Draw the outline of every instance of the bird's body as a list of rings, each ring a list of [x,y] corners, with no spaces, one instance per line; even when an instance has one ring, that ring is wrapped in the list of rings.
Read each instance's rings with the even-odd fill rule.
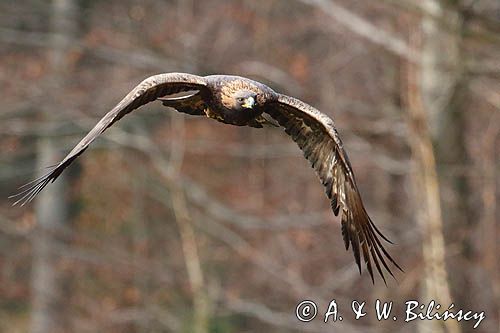
[[[385,258],[400,268],[384,248],[378,236],[388,241],[376,227],[367,214],[358,191],[352,168],[332,119],[313,107],[297,99],[276,92],[262,83],[238,76],[220,75],[212,75],[204,77],[183,73],[168,73],[151,76],[137,86],[96,124],[94,128],[82,139],[66,157],[46,174],[26,185],[26,189],[13,197],[20,197],[15,203],[21,202],[23,204],[32,200],[48,183],[53,181],[102,133],[125,115],[143,105],[159,99],[165,105],[184,113],[212,118],[222,123],[239,126],[248,126],[260,128],[267,124],[284,127],[285,131],[298,145],[315,170],[325,188],[326,193],[331,202],[332,209],[335,215],[341,214],[342,233],[346,248],[352,247],[357,265],[361,272],[361,255],[373,280],[372,261],[385,282],[382,267],[392,275]],[[188,92],[186,96],[175,97],[171,96],[181,92]]]
[[[205,114],[208,117],[226,124],[240,126],[263,127],[258,123],[260,115],[264,112],[264,104],[277,99],[279,95],[267,86],[259,82],[246,78],[238,76],[220,75],[212,75],[206,77],[207,89],[186,97],[174,98],[160,98],[166,106],[177,108],[183,104],[192,109],[193,105],[198,104],[194,109],[198,110],[199,115]],[[255,105],[250,109],[246,108],[235,108],[233,96],[238,92],[246,92],[250,95],[255,94]]]

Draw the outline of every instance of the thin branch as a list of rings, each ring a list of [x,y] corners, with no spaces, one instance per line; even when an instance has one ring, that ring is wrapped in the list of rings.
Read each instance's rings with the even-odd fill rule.
[[[245,74],[254,76],[258,76],[266,79],[271,81],[276,84],[284,88],[289,94],[296,95],[303,95],[303,90],[300,84],[290,75],[286,72],[277,67],[270,64],[258,61],[245,61],[238,64],[237,68]]]
[[[355,34],[359,35],[397,55],[404,58],[410,62],[418,64],[420,60],[420,57],[417,51],[411,48],[407,42],[383,30],[360,16],[341,6],[333,1],[323,0],[298,0],[309,5],[312,5],[320,9],[326,14],[332,18],[338,23]]]
[[[306,323],[301,323],[294,315],[292,310],[288,313],[278,312],[273,310],[262,304],[235,298],[226,298],[225,300],[226,306],[234,312],[245,314],[256,318],[262,322],[275,327],[282,327],[291,330],[303,332],[332,332],[331,323],[324,323],[323,313],[318,309],[318,316],[314,321]],[[341,331],[354,332],[374,332],[374,330],[368,327],[359,327],[348,324],[344,321],[342,322],[336,322],[334,326]]]
[[[75,49],[88,52],[97,57],[115,63],[133,66],[140,69],[151,69],[165,71],[172,70],[179,67],[179,63],[173,59],[169,59],[164,56],[158,56],[150,52],[131,50],[119,50],[113,47],[89,45],[77,39],[70,39],[70,46]],[[0,27],[0,42],[5,43],[30,46],[34,47],[47,48],[51,45],[47,42],[55,35],[51,33],[32,32]]]

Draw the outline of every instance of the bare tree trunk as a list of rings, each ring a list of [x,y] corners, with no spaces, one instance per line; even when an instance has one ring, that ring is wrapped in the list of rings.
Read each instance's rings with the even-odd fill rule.
[[[437,17],[425,16],[422,21],[422,52],[421,81],[422,97],[425,110],[429,115],[431,134],[435,145],[437,166],[442,188],[443,213],[446,220],[450,222],[450,226],[462,228],[467,224],[467,197],[466,193],[464,167],[467,162],[464,158],[466,154],[464,133],[466,132],[463,108],[466,104],[466,88],[467,84],[461,57],[462,27],[462,20],[457,10],[451,7],[446,7],[436,0],[428,0],[424,2],[430,13]],[[443,29],[436,20],[436,17],[447,23],[447,29]]]
[[[498,178],[499,162],[495,155],[495,151],[500,141],[500,108],[496,112],[492,114],[488,127],[482,137],[481,144],[482,155],[480,169],[482,172],[482,215],[480,221],[483,230],[482,237],[483,243],[482,247],[483,261],[484,265],[488,270],[492,288],[483,288],[486,290],[480,295],[487,299],[489,291],[493,290],[493,299],[496,303],[500,302],[500,272],[498,258],[498,252],[497,224],[496,220],[497,212],[497,204],[496,200],[497,194],[497,186],[496,181]],[[500,307],[497,307],[497,318],[500,318]],[[500,321],[498,321],[498,329],[500,332]]]
[[[469,200],[466,167],[469,162],[467,157],[465,132],[467,133],[464,109],[467,105],[468,91],[468,78],[465,74],[462,47],[463,25],[463,15],[459,12],[460,1],[449,1],[427,0],[424,2],[426,9],[435,17],[424,16],[422,23],[422,44],[421,89],[424,109],[429,115],[431,134],[435,149],[436,165],[441,190],[440,195],[445,232],[445,242],[458,250],[461,255],[450,259],[449,274],[454,277],[450,282],[450,289],[453,300],[458,306],[471,308],[475,298],[471,295],[469,282],[473,280],[468,270],[463,268],[474,264],[474,251],[470,235],[476,217],[472,216],[469,206]],[[446,23],[446,29],[441,25]]]
[[[409,78],[408,91],[409,129],[411,129],[410,140],[413,158],[415,162],[413,177],[415,202],[419,203],[416,213],[418,223],[422,231],[422,246],[425,277],[422,293],[425,301],[435,300],[441,304],[451,304],[451,299],[445,262],[445,248],[443,232],[443,226],[439,190],[439,184],[433,147],[428,126],[428,118],[419,101],[418,89],[415,85],[414,78]],[[438,321],[421,321],[420,332],[443,332],[441,325]],[[449,330],[451,332],[460,332],[455,321],[446,321],[446,326],[457,326],[457,327]]]
[[[434,91],[424,89],[425,81],[421,78],[422,74],[417,67],[412,64],[408,64],[407,77],[404,81],[407,85],[406,102],[408,110],[410,135],[409,136],[413,159],[415,162],[413,176],[415,202],[418,202],[417,220],[422,232],[422,248],[425,280],[422,287],[422,298],[425,303],[434,300],[445,306],[451,303],[451,299],[448,275],[445,262],[446,254],[443,229],[443,223],[440,196],[440,189],[434,148],[432,142],[432,138],[430,125],[432,116],[427,110],[424,104],[425,91]],[[436,321],[422,321],[419,326],[419,332],[460,332],[460,328],[456,321],[447,321],[443,324]],[[421,33],[412,31],[411,38],[412,44],[421,45]],[[436,83],[431,80],[432,84]]]
[[[67,219],[66,183],[64,175],[40,195],[36,201],[35,209],[39,229],[33,241],[33,267],[32,276],[33,306],[31,322],[31,332],[36,333],[60,332],[65,331],[62,313],[61,300],[62,293],[60,272],[58,270],[58,258],[54,248],[57,241],[55,236],[57,229],[65,223]],[[68,38],[75,29],[75,5],[73,0],[53,0],[52,7],[51,27],[53,34],[51,42],[52,46],[49,54],[52,73],[46,88],[47,92],[54,92],[63,86],[66,68],[65,61]],[[44,168],[57,162],[61,157],[55,146],[53,137],[48,133],[45,137],[40,138],[37,146],[38,154],[38,169],[44,171]],[[50,108],[54,101],[54,96],[50,93],[45,97],[49,100],[49,105],[44,105],[43,117],[46,122],[50,122],[53,117],[51,112],[57,108]]]

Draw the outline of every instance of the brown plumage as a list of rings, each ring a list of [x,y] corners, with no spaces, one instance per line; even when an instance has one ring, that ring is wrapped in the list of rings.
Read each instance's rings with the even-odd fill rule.
[[[12,197],[19,198],[14,204],[24,204],[32,200],[49,182],[53,182],[78,156],[82,154],[95,139],[109,127],[128,113],[154,100],[161,100],[165,106],[174,107],[177,111],[193,115],[203,115],[227,124],[242,126],[262,127],[267,124],[277,126],[272,119],[279,123],[298,145],[317,173],[331,202],[331,206],[335,215],[341,214],[342,233],[346,249],[352,248],[356,262],[361,273],[361,255],[373,280],[373,264],[385,282],[383,269],[393,275],[386,260],[390,261],[396,268],[401,269],[384,248],[380,239],[390,242],[377,228],[368,216],[361,199],[351,166],[333,122],[330,118],[309,105],[297,99],[275,92],[264,84],[245,78],[236,76],[216,75],[203,77],[181,73],[167,73],[149,77],[135,87],[132,91],[98,122],[96,126],[84,137],[64,159],[43,176],[25,185],[26,189]],[[167,96],[181,92],[191,92],[185,96],[177,97]]]

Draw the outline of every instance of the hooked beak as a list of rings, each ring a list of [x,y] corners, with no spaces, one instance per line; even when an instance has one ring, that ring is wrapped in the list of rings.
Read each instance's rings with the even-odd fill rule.
[[[250,96],[251,97],[246,98],[244,103],[242,105],[243,109],[244,108],[252,109],[255,104],[255,100],[254,97]]]

